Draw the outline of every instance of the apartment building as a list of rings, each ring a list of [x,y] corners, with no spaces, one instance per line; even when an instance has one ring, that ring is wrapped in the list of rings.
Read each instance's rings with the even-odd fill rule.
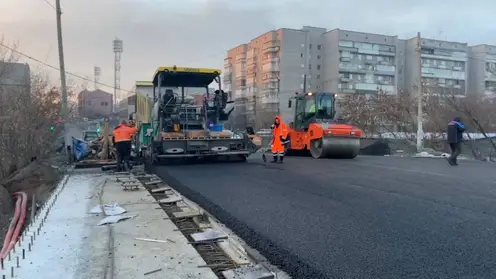
[[[356,93],[369,94],[381,91],[391,94],[396,94],[398,84],[403,84],[403,77],[397,73],[404,70],[403,60],[397,58],[401,49],[398,45],[398,40],[397,36],[391,36],[350,31],[338,29],[334,29],[324,34],[324,73],[319,77],[321,88],[316,88],[331,92]]]
[[[257,128],[267,127],[267,121],[276,113],[281,114],[285,121],[291,122],[292,110],[287,108],[287,100],[297,91],[317,91],[334,92],[341,96],[345,94],[374,94],[381,92],[396,94],[400,91],[417,92],[417,84],[421,81],[424,94],[441,94],[454,93],[458,95],[465,95],[469,92],[488,95],[496,94],[496,46],[483,45],[470,47],[465,43],[438,40],[423,38],[400,39],[396,36],[367,33],[337,29],[328,31],[324,28],[304,26],[300,29],[283,28],[265,33],[245,44],[240,45],[228,51],[224,66],[224,88],[233,92],[236,105],[233,120],[235,126],[253,125]]]
[[[464,43],[444,41],[430,39],[420,38],[421,65],[419,67],[418,51],[417,53],[418,38],[416,37],[404,41],[403,55],[405,60],[405,79],[404,90],[416,92],[415,86],[418,84],[418,80],[421,79],[423,92],[427,94],[440,94],[453,93],[457,95],[466,95],[468,85],[467,78],[468,44]],[[421,66],[421,71],[418,70]]]
[[[273,115],[280,114],[285,121],[291,122],[292,111],[287,106],[289,98],[297,91],[310,90],[314,90],[318,87],[314,79],[321,73],[322,49],[322,35],[327,29],[306,26],[299,30],[284,28],[267,32],[255,38],[248,43],[234,48],[228,51],[224,66],[224,89],[234,91],[235,109],[231,122],[234,127],[243,127],[250,124],[258,128],[267,127],[273,120]]]
[[[473,94],[482,93],[486,96],[491,97],[496,97],[496,46],[482,44],[470,47],[469,46],[468,70],[468,93]]]

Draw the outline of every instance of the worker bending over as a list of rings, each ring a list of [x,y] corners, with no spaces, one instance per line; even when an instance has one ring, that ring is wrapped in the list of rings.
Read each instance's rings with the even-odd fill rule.
[[[129,160],[131,152],[132,144],[132,137],[137,131],[136,127],[131,127],[126,120],[123,120],[120,125],[115,128],[113,132],[113,143],[116,149],[118,154],[117,159],[117,171],[128,170],[130,169]]]
[[[272,136],[271,149],[273,156],[273,163],[277,163],[279,157],[279,162],[282,163],[284,158],[285,150],[285,145],[289,143],[288,135],[289,133],[288,128],[286,124],[282,122],[281,116],[275,116],[274,123],[272,131]]]

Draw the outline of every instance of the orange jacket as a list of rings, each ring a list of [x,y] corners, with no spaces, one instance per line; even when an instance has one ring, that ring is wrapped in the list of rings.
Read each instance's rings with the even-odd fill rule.
[[[131,127],[123,125],[120,125],[116,127],[113,132],[114,142],[129,141],[131,141],[132,137],[137,131],[138,130],[134,127]]]
[[[272,131],[273,138],[272,140],[272,144],[281,145],[286,143],[288,137],[289,131],[287,125],[283,122],[281,117],[276,115],[274,119],[278,119],[280,124],[277,126],[274,125],[274,127]]]

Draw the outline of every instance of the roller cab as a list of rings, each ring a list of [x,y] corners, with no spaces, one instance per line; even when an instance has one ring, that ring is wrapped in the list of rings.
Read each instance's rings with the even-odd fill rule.
[[[363,131],[357,127],[346,123],[344,120],[335,120],[335,94],[320,92],[315,93],[297,94],[289,100],[288,107],[294,107],[294,120],[291,124],[290,135],[290,146],[289,151],[298,151],[309,152],[315,158],[355,158],[358,154],[360,150],[360,140],[363,135]]]

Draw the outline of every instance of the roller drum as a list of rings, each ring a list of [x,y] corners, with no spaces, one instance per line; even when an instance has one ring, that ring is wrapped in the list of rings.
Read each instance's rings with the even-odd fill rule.
[[[359,154],[360,148],[360,138],[356,137],[341,137],[327,136],[321,139],[313,140],[310,144],[310,152],[313,158],[346,158],[350,159],[354,158]]]

